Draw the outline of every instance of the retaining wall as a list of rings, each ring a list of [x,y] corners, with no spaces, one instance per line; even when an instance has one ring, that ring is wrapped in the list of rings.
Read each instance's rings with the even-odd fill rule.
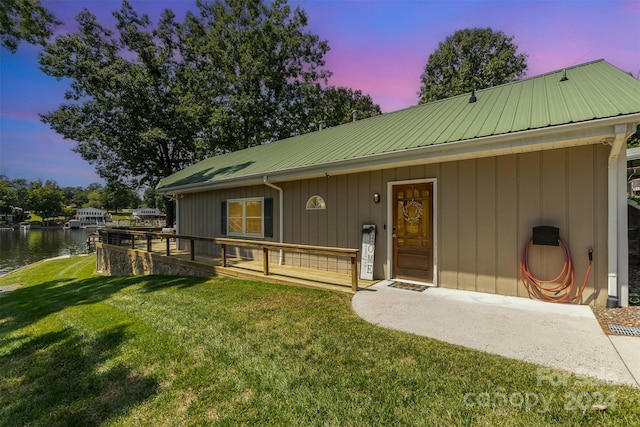
[[[209,271],[200,264],[193,263],[179,259],[139,250],[135,250],[124,247],[109,245],[106,249],[103,243],[96,243],[96,250],[97,259],[96,264],[96,269],[99,273],[110,276],[149,275],[192,276],[214,276],[215,274],[212,267]]]

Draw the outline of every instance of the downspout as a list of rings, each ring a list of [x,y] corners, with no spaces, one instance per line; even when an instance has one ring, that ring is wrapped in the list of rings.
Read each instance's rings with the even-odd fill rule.
[[[278,196],[279,204],[279,243],[283,243],[283,230],[284,232],[283,221],[283,189],[280,187],[268,182],[268,177],[265,175],[263,179],[264,184],[272,188],[276,189],[279,193],[279,198]],[[283,250],[279,250],[279,265],[283,265]]]
[[[175,200],[175,215],[174,222],[175,234],[179,234],[180,214],[180,209],[179,196],[176,195]]]
[[[179,217],[180,208],[179,205],[179,200],[181,196],[177,194],[175,196],[174,194],[175,208],[174,223],[173,225],[175,234],[180,234],[179,225],[180,224]],[[180,247],[180,240],[176,238],[176,247]]]
[[[175,203],[175,209],[173,213],[173,223],[169,228],[173,227],[174,233],[176,234],[180,234],[180,232],[178,224],[180,224],[180,199],[183,197],[179,194],[172,194],[169,196]],[[180,248],[180,239],[176,239],[176,248]],[[163,230],[168,227],[162,227]],[[164,224],[167,225],[169,224]]]
[[[607,284],[608,292],[606,307],[611,308],[628,305],[628,273],[625,273],[628,267],[628,246],[626,204],[626,159],[626,140],[631,133],[627,131],[627,124],[615,125],[615,133],[608,160],[608,264],[608,280]]]

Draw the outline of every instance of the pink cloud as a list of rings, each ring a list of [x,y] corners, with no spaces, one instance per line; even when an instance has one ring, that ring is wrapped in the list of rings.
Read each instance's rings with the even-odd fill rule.
[[[16,120],[25,121],[36,122],[40,123],[40,118],[37,112],[21,109],[2,109],[2,117]]]
[[[327,56],[328,68],[334,72],[330,81],[332,85],[349,87],[355,90],[360,90],[365,94],[371,95],[374,101],[386,112],[412,105],[417,104],[417,93],[420,83],[420,75],[426,62],[423,58],[411,52],[403,50],[397,50],[377,51],[369,46],[355,50],[337,50],[330,52]]]
[[[47,126],[41,123],[31,123],[27,121],[16,121],[11,123],[11,131],[0,134],[0,174],[6,175],[11,179],[22,178],[32,181],[39,179],[45,180],[51,179],[57,182],[61,187],[70,186],[85,186],[89,183],[103,181],[96,175],[92,166],[82,159],[80,155],[71,150],[75,144],[50,130]]]
[[[419,78],[430,55],[446,37],[463,28],[489,27],[513,37],[520,51],[528,54],[528,77],[602,58],[626,71],[640,73],[640,31],[636,29],[640,17],[640,2],[512,2],[488,1],[483,2],[464,2],[465,8],[456,7],[461,3],[402,3],[403,8],[422,18],[422,25],[415,25],[416,20],[405,13],[392,14],[382,25],[372,25],[369,21],[374,13],[355,14],[334,18],[330,31],[323,28],[333,50],[327,55],[327,67],[334,72],[331,83],[359,89],[369,94],[386,112],[416,104],[420,82]],[[348,4],[357,5],[379,7],[377,2],[363,4],[358,2]],[[630,31],[612,31],[622,26]]]

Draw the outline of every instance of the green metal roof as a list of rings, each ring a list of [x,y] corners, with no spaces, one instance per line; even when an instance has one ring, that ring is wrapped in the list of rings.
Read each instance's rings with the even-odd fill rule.
[[[469,93],[409,108],[223,155],[209,158],[161,180],[157,188],[160,192],[169,193],[173,190],[188,191],[190,187],[215,186],[217,182],[239,181],[252,176],[268,175],[289,170],[339,163],[358,158],[490,136],[507,134],[599,119],[640,113],[640,82],[603,60],[584,64],[476,92],[477,102],[469,103]],[[567,80],[561,81],[566,74]]]

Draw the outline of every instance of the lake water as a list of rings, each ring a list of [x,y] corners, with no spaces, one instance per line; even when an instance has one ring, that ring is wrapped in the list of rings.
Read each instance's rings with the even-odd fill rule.
[[[20,267],[48,258],[86,252],[86,246],[87,236],[96,229],[60,229],[46,229],[18,230],[0,229],[0,276]]]

